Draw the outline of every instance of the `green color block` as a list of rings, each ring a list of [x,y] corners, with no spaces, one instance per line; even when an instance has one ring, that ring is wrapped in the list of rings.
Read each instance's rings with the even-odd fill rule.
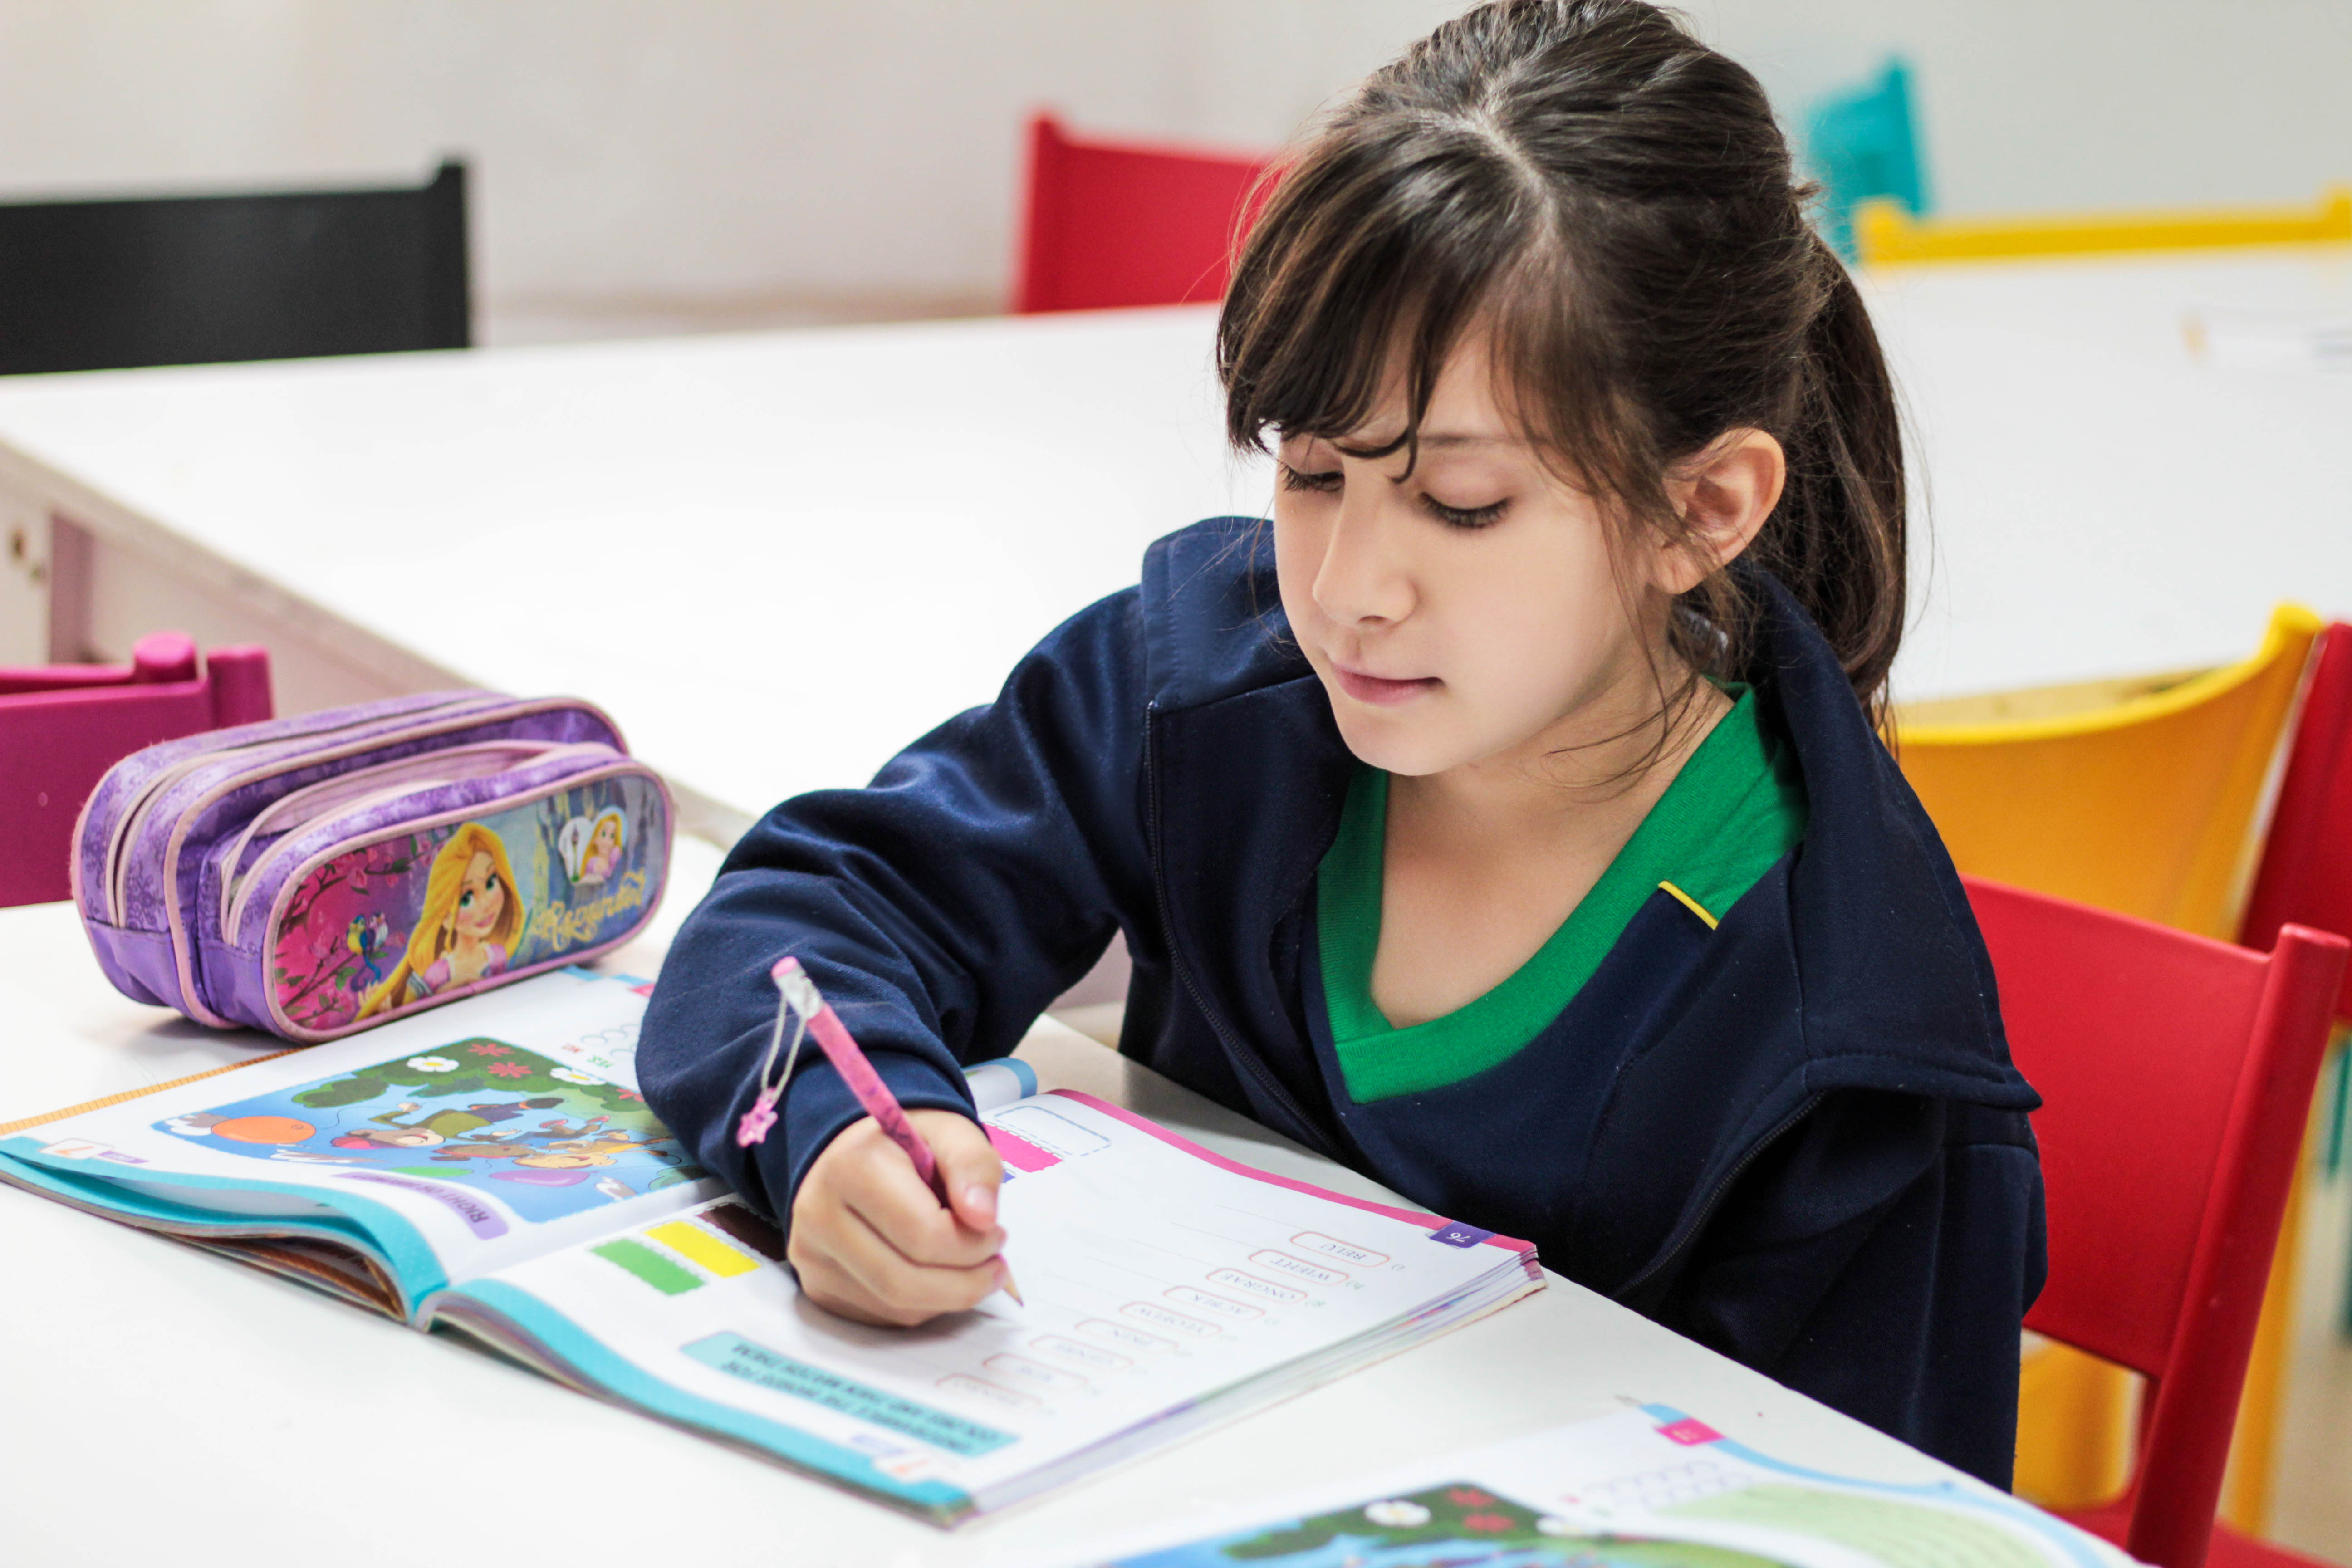
[[[666,1294],[677,1295],[699,1288],[705,1281],[684,1268],[635,1240],[621,1239],[600,1245],[590,1249],[593,1254],[614,1264]]]

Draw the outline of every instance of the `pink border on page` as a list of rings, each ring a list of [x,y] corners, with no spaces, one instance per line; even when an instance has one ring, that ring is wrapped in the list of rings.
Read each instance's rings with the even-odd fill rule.
[[[1453,1223],[1441,1216],[1341,1194],[1301,1181],[1280,1176],[1227,1159],[1135,1113],[1077,1089],[1054,1089],[1046,1093],[1066,1097],[1131,1126],[1218,1168],[1275,1185],[1434,1230]],[[1491,1234],[1483,1242],[1526,1254],[1535,1251],[1532,1243]]]

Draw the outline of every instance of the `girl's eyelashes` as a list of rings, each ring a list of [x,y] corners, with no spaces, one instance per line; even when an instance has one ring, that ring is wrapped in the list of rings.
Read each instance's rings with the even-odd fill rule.
[[[1420,499],[1433,517],[1451,527],[1472,530],[1488,527],[1500,521],[1509,503],[1507,498],[1477,508],[1460,508],[1450,506],[1424,492]]]
[[[1335,492],[1341,487],[1343,474],[1338,469],[1318,472],[1305,472],[1286,463],[1280,463],[1281,483],[1286,491]]]

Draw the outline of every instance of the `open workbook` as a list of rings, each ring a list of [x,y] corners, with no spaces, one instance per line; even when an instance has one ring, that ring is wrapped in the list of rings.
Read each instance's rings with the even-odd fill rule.
[[[0,1179],[117,1220],[180,1237],[427,1329],[458,1330],[560,1381],[764,1454],[950,1524],[1321,1383],[1542,1288],[1532,1247],[1437,1218],[1329,1193],[1228,1162],[1124,1110],[1071,1091],[1037,1092],[1026,1068],[1012,1061],[971,1069],[975,1095],[1008,1173],[1001,1210],[1027,1306],[1000,1297],[917,1331],[873,1330],[828,1314],[799,1295],[774,1226],[699,1170],[638,1095],[633,1062],[646,985],[576,970],[549,975],[360,1034],[40,1123],[0,1142]]]
[[[1649,1404],[1510,1441],[1318,1488],[1275,1504],[1238,1510],[1171,1541],[1149,1534],[1091,1547],[1070,1568],[2129,1568],[2132,1560],[2108,1543],[1985,1484],[1948,1470],[1938,1479],[1895,1482],[1835,1474],[1761,1453],[1676,1408]]]

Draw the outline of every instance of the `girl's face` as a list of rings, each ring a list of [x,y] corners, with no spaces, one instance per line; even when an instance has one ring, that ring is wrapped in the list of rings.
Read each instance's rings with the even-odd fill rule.
[[[454,916],[455,927],[460,935],[478,940],[496,928],[506,900],[506,891],[488,851],[477,851],[472,857],[461,883],[461,890]]]
[[[1647,562],[1614,559],[1601,506],[1547,468],[1496,399],[1483,343],[1472,340],[1444,367],[1421,429],[1419,459],[1408,475],[1405,450],[1374,460],[1346,456],[1339,449],[1385,446],[1405,427],[1406,400],[1398,389],[1367,425],[1339,441],[1299,436],[1281,443],[1275,523],[1280,595],[1295,636],[1328,691],[1341,735],[1358,758],[1396,774],[1426,775],[1523,751],[1531,759],[1577,742],[1604,740],[1643,716],[1631,702],[1657,700],[1648,649],[1670,586],[1652,583]]]
[[[595,829],[590,848],[592,853],[605,853],[618,850],[620,847],[620,827],[617,819],[607,817],[600,822]]]

